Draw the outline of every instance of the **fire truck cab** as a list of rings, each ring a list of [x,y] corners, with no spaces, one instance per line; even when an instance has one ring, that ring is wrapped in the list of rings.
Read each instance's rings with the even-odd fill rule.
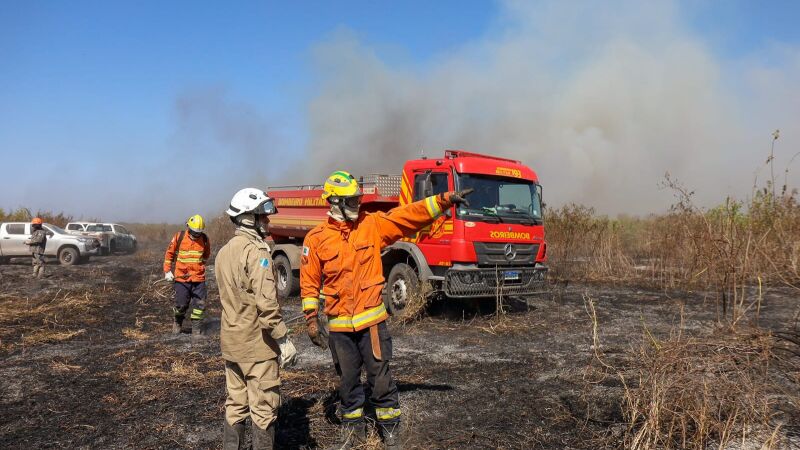
[[[475,191],[467,197],[469,204],[451,208],[428,227],[386,248],[382,255],[385,279],[384,300],[391,311],[402,309],[424,282],[432,288],[425,291],[457,298],[495,297],[499,295],[531,295],[544,291],[547,271],[542,206],[542,190],[535,172],[519,161],[457,150],[447,150],[442,158],[424,158],[407,161],[400,175],[371,175],[360,177],[363,192],[362,209],[371,212],[384,211],[447,191],[471,188]],[[269,188],[267,194],[275,198],[279,213],[272,217],[270,228],[275,244],[273,251],[278,278],[278,293],[283,297],[296,295],[302,239],[311,228],[327,218],[328,204],[321,199],[321,185]]]

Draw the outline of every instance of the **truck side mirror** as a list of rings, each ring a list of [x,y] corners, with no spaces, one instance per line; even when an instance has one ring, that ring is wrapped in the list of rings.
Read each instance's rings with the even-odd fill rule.
[[[429,197],[433,195],[433,189],[431,177],[432,170],[426,171],[426,176],[423,182],[423,198]]]
[[[545,204],[543,200],[543,193],[541,185],[536,184],[536,194],[537,194],[541,209],[544,210],[545,208]]]

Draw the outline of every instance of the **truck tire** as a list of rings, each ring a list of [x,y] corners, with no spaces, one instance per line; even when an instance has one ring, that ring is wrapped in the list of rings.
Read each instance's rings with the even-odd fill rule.
[[[58,251],[58,259],[61,265],[77,265],[80,261],[80,255],[77,249],[73,247],[64,247]]]
[[[383,293],[384,303],[389,313],[393,315],[402,311],[412,302],[416,301],[415,296],[421,295],[419,279],[414,269],[406,263],[396,263],[389,272],[388,280]]]
[[[298,294],[300,289],[299,282],[299,277],[294,274],[289,259],[283,255],[278,255],[273,259],[276,282],[276,287],[278,298],[283,300]]]

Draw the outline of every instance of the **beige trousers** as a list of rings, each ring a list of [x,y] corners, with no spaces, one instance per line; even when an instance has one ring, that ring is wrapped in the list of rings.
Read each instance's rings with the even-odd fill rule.
[[[264,430],[277,419],[277,411],[280,405],[280,397],[279,388],[280,384],[279,371],[279,365],[277,359],[270,360],[253,363],[237,363],[225,360],[225,370],[227,394],[225,405],[225,414],[228,424],[233,425],[243,420],[250,414],[253,424]]]

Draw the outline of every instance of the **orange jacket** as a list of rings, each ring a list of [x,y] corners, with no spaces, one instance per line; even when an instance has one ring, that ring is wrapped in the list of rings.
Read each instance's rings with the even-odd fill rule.
[[[177,258],[173,274],[176,282],[200,282],[205,281],[205,265],[210,255],[210,245],[208,239],[205,235],[196,240],[192,239],[188,231],[184,231],[185,234],[181,242],[180,249],[178,249]],[[166,251],[163,269],[165,273],[171,271],[171,263],[176,251],[177,243],[181,232],[174,235]]]
[[[361,213],[356,222],[339,222],[331,218],[308,233],[304,242],[300,279],[303,310],[307,317],[315,316],[318,312],[320,295],[325,296],[325,312],[329,317],[329,327],[331,332],[348,332],[361,330],[384,321],[388,316],[381,298],[381,291],[385,283],[380,250],[396,241],[423,228],[433,221],[452,204],[437,195],[417,202],[395,208],[386,213]]]

